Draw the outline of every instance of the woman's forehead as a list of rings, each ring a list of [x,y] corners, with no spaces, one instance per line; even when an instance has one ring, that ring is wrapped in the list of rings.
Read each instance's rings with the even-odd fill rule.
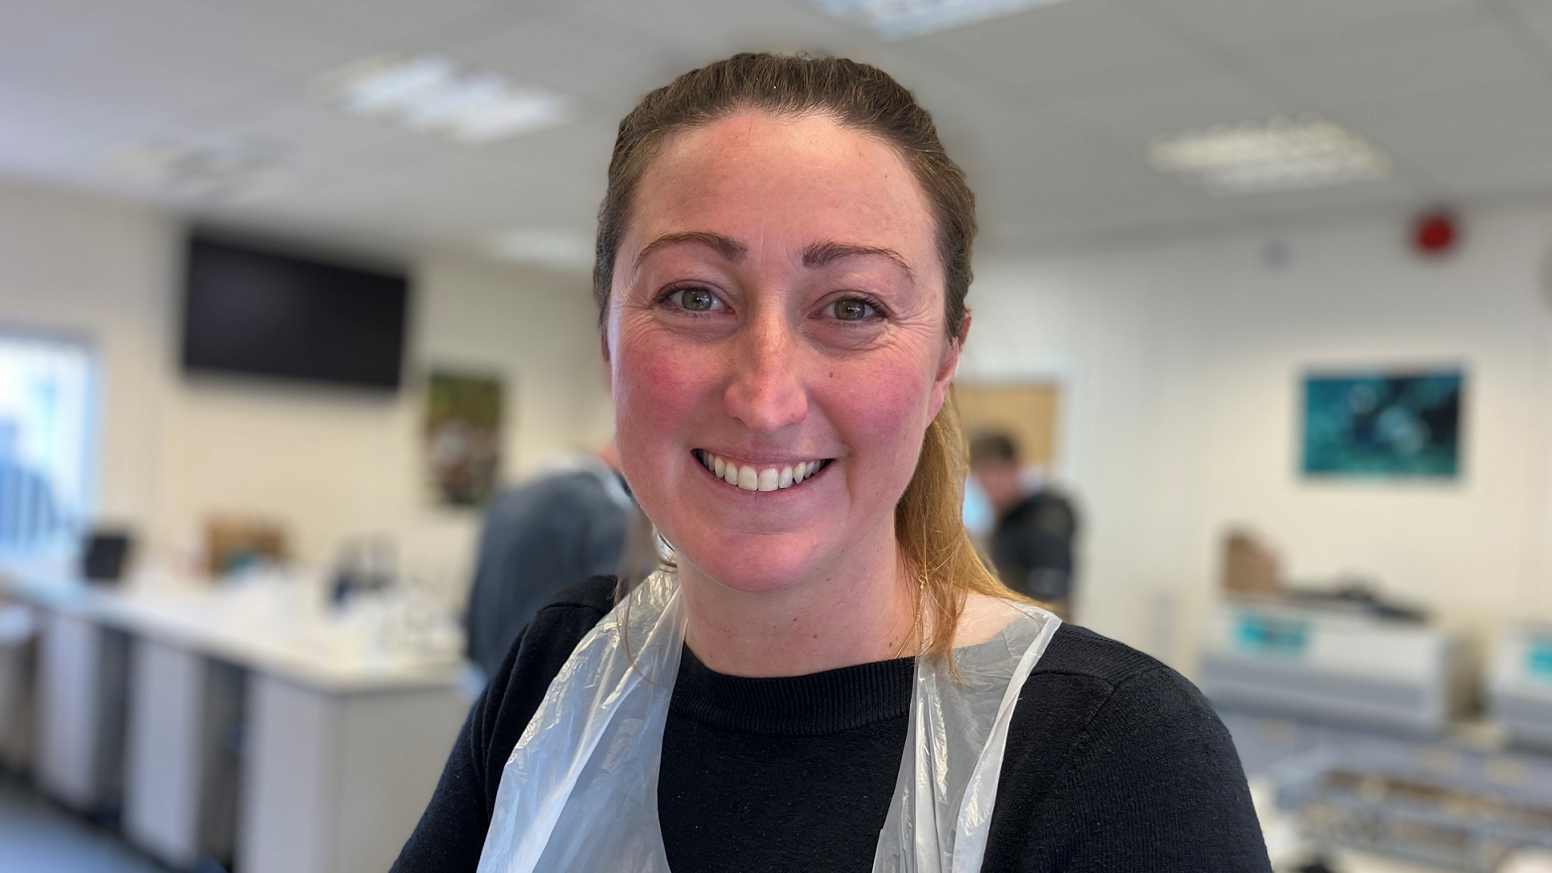
[[[702,231],[715,232],[755,247],[774,237],[787,246],[802,238],[800,248],[824,240],[899,250],[917,271],[930,270],[935,262],[932,211],[928,199],[898,151],[877,138],[840,125],[824,115],[779,116],[758,112],[741,112],[706,126],[679,133],[664,145],[643,176],[635,200],[627,243],[638,250],[663,234]]]

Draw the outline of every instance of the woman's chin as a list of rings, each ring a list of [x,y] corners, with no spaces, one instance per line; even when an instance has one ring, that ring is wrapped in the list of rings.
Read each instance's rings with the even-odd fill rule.
[[[713,583],[732,590],[749,593],[762,593],[786,588],[812,575],[816,570],[809,554],[797,554],[794,548],[782,549],[779,544],[772,544],[772,548],[742,548],[735,554],[717,554],[709,556],[709,560],[693,560],[681,552],[680,564],[694,570],[690,577],[702,576]]]

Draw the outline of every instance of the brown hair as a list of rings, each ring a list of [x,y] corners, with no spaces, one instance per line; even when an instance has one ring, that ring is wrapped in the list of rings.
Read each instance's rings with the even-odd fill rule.
[[[945,332],[951,341],[962,337],[967,314],[965,299],[971,279],[971,246],[975,232],[974,199],[961,170],[945,153],[930,116],[904,87],[876,67],[845,59],[746,53],[695,70],[652,92],[622,120],[609,169],[607,191],[600,209],[594,281],[601,327],[606,320],[617,252],[629,221],[634,191],[658,152],[675,133],[701,127],[746,108],[782,115],[823,114],[841,125],[871,135],[896,148],[925,192],[934,214],[937,248],[945,279]],[[923,651],[945,654],[951,650],[955,626],[968,592],[1011,597],[981,560],[969,540],[961,515],[962,488],[966,472],[964,443],[951,397],[926,431],[916,469],[896,509],[896,534],[907,566],[924,580],[924,626],[933,628]],[[632,571],[644,558],[639,547],[629,549]]]

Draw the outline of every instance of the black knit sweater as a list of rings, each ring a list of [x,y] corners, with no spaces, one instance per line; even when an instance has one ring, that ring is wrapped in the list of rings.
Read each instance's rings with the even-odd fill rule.
[[[1241,767],[1228,733],[1193,686],[1162,663],[1075,626],[1062,626],[1028,679],[1013,716],[983,871],[1146,871],[1150,873],[1267,873],[1270,868]],[[912,661],[907,659],[866,664],[800,677],[752,679],[715,674],[685,649],[663,738],[658,810],[667,857],[675,873],[793,871],[868,871],[899,770],[911,693]],[[612,606],[613,579],[599,578],[567,590],[537,615],[469,715],[427,811],[392,869],[398,873],[475,871],[506,759],[573,646]]]

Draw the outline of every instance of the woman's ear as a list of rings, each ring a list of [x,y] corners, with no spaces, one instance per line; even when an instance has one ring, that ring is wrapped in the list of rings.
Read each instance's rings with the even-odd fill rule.
[[[944,343],[944,349],[934,381],[929,409],[930,413],[929,420],[936,417],[946,399],[947,390],[955,375],[960,354],[969,331],[971,317],[967,311],[957,335]]]
[[[604,364],[604,381],[606,390],[612,394],[612,370],[607,334],[600,330],[600,347],[601,357]]]

